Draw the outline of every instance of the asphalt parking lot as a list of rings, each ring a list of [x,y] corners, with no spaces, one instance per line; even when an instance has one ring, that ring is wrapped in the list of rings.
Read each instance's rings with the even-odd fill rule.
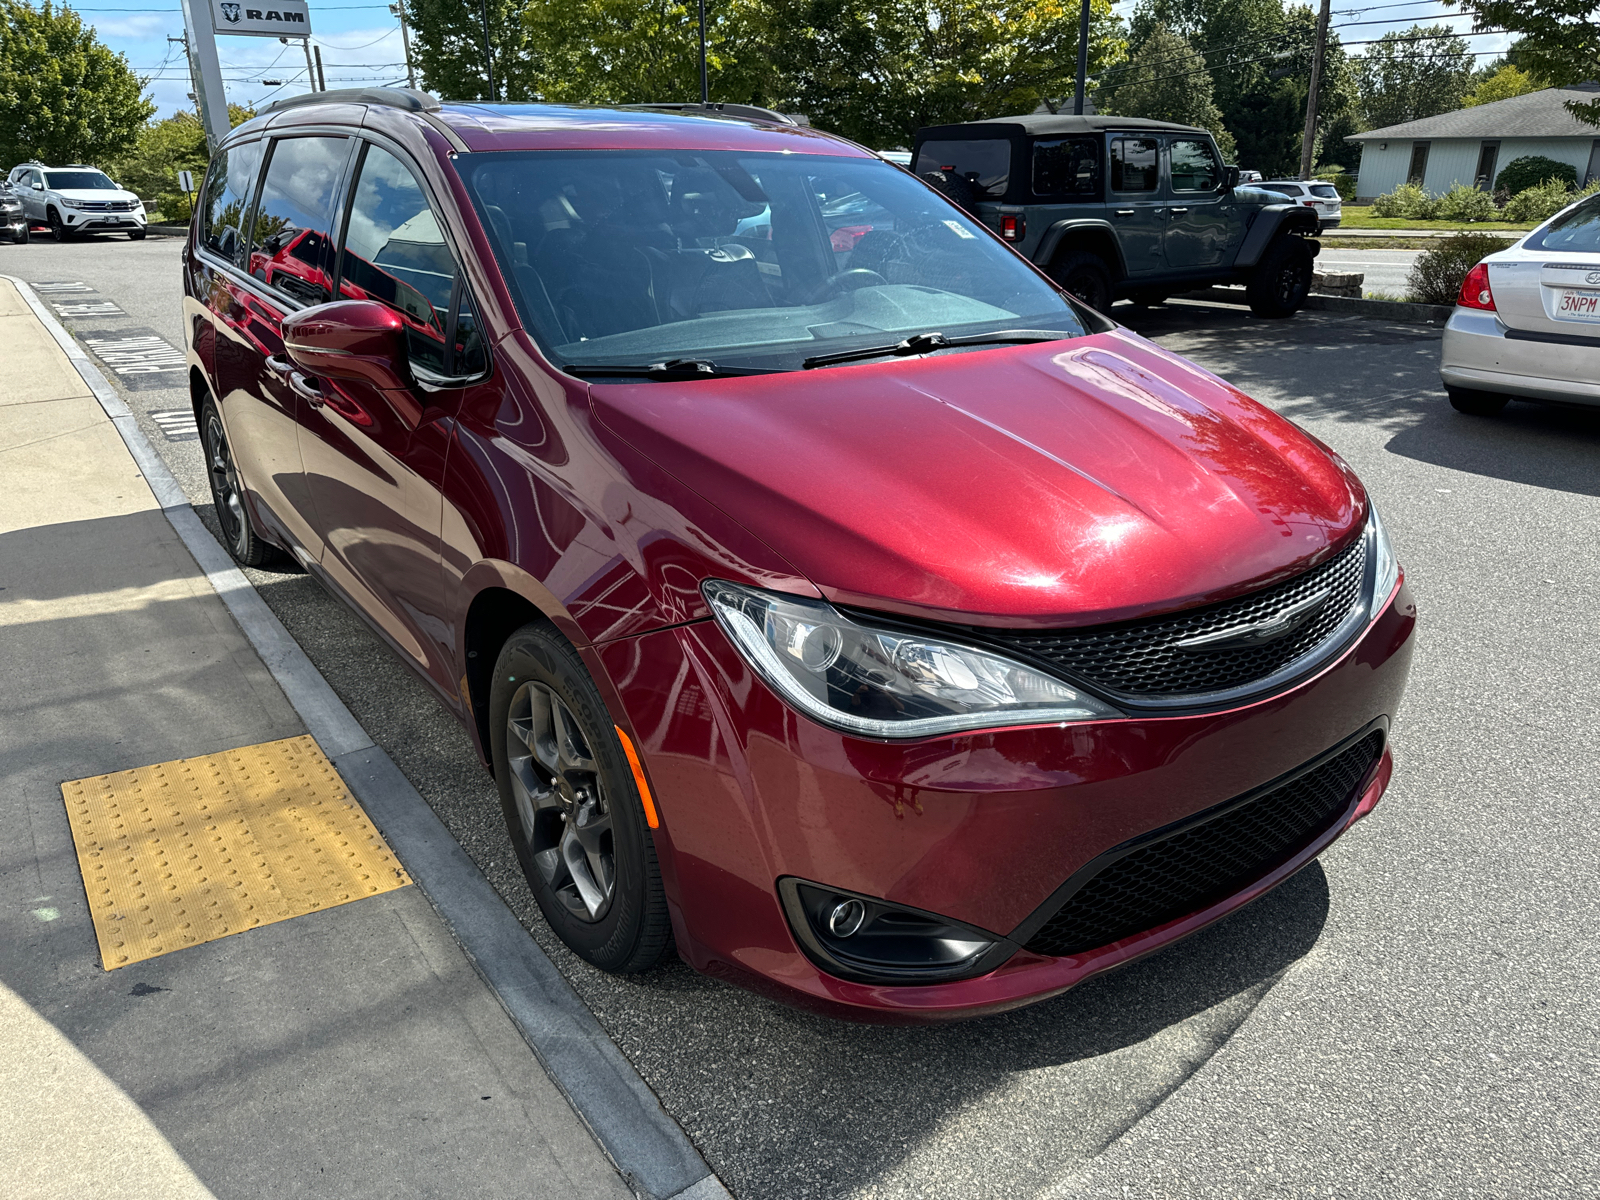
[[[1397,778],[1379,812],[1278,892],[1173,949],[1030,1010],[943,1029],[850,1026],[795,1012],[673,965],[632,981],[600,975],[560,948],[542,924],[510,851],[491,784],[453,720],[363,625],[304,575],[250,572],[252,582],[373,737],[392,756],[557,964],[740,1200],[795,1197],[1536,1196],[1596,1194],[1600,1083],[1593,954],[1600,803],[1593,584],[1600,555],[1600,415],[1515,404],[1497,421],[1455,415],[1437,386],[1438,330],[1321,313],[1262,323],[1238,307],[1182,304],[1113,314],[1297,421],[1349,459],[1377,497],[1416,592],[1423,622],[1410,693],[1395,730]],[[180,347],[177,239],[0,246],[0,274],[86,289],[48,294],[70,329],[110,345],[152,335]],[[197,444],[167,414],[188,408],[180,374],[116,372],[114,349],[106,369],[203,515],[210,518]]]

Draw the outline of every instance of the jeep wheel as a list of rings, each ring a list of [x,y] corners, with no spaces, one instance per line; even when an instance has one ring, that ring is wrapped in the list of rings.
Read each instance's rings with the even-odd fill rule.
[[[1103,313],[1109,310],[1112,300],[1110,273],[1104,260],[1096,254],[1085,251],[1071,251],[1058,256],[1049,268],[1049,274],[1062,287],[1090,307]]]
[[[1247,284],[1246,297],[1252,312],[1259,317],[1276,319],[1289,317],[1302,307],[1311,285],[1313,273],[1313,257],[1308,246],[1298,237],[1280,235],[1268,247]]]
[[[1165,304],[1169,297],[1170,293],[1163,291],[1142,289],[1132,293],[1129,298],[1134,305],[1141,307],[1155,307]]]

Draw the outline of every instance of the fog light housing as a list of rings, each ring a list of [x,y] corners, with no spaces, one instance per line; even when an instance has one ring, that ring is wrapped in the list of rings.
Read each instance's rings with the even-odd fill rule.
[[[780,898],[798,942],[815,965],[830,974],[853,981],[910,985],[950,981],[988,973],[1012,955],[1018,947],[1004,937],[952,919],[847,891],[788,877],[779,880]]]

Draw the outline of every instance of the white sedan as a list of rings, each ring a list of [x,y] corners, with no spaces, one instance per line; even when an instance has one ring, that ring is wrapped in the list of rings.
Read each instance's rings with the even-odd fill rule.
[[[1488,256],[1468,272],[1442,339],[1441,378],[1456,410],[1482,416],[1498,414],[1510,398],[1600,406],[1600,194],[1572,205],[1504,251]]]

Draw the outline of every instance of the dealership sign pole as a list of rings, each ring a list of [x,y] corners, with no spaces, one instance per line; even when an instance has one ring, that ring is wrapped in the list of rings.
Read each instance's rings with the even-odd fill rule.
[[[215,41],[210,5],[213,0],[182,0],[187,35],[186,46],[190,59],[192,77],[196,82],[195,102],[201,118],[209,152],[214,153],[221,139],[231,127]]]
[[[311,71],[309,45],[311,30],[308,0],[182,0],[192,65],[200,83],[196,97],[211,152],[231,127],[215,41],[216,34],[302,39],[307,49],[309,89],[318,90],[315,76]]]

